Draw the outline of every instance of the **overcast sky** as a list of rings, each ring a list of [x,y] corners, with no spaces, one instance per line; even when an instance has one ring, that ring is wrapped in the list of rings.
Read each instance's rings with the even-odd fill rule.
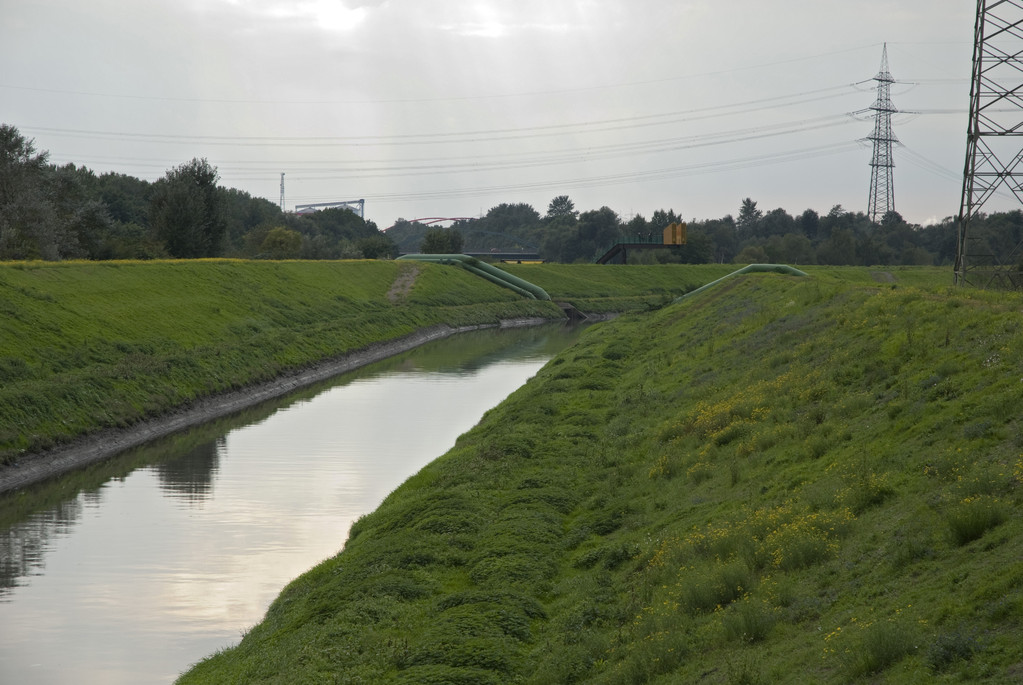
[[[736,215],[742,199],[751,196],[764,211],[781,207],[795,215],[810,207],[824,214],[834,205],[866,213],[870,183],[871,119],[883,46],[887,41],[894,106],[906,112],[895,117],[895,207],[910,222],[923,223],[958,213],[965,148],[975,3],[957,0],[220,0],[0,0],[0,122],[16,126],[54,161],[155,180],[192,157],[204,157],[219,169],[222,183],[278,203],[283,171],[287,204],[365,199],[365,215],[383,229],[399,218],[477,216],[500,203],[528,202],[543,215],[551,198],[567,194],[581,211],[609,206],[624,219],[672,208],[686,220]]]

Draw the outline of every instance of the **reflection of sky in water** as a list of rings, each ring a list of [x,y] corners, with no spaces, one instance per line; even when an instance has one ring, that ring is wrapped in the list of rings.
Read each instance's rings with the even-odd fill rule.
[[[330,388],[313,399],[295,403],[260,422],[104,485],[97,494],[80,495],[62,506],[76,509],[63,525],[54,526],[54,512],[40,513],[18,526],[38,528],[35,569],[0,599],[0,683],[111,683],[169,682],[191,663],[220,648],[237,642],[244,630],[260,620],[270,602],[291,579],[340,549],[351,524],[426,463],[448,450],[458,436],[540,368],[543,356],[520,353],[517,359],[450,373],[421,372],[399,364],[400,370]]]

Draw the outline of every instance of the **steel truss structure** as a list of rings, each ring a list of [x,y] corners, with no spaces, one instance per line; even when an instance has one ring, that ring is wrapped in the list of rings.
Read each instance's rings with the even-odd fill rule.
[[[339,208],[349,209],[355,213],[361,218],[364,218],[364,211],[365,199],[331,202],[307,204],[299,204],[295,206],[295,212],[299,214],[305,214],[326,209]]]
[[[877,83],[877,99],[869,109],[875,112],[875,124],[873,132],[867,139],[873,141],[873,153],[871,161],[871,184],[868,205],[868,218],[876,224],[889,212],[895,210],[893,175],[894,161],[892,152],[893,144],[899,143],[892,130],[892,114],[897,112],[891,101],[890,92],[891,84],[895,82],[889,71],[887,48],[885,44],[879,73],[874,78]]]
[[[985,203],[998,191],[1007,191],[1023,204],[1023,0],[978,0],[974,42],[966,157],[958,223],[954,278],[956,284],[989,287],[1018,288],[1023,286],[1023,277],[1019,265],[1023,242],[1007,253],[999,254],[971,232],[971,222],[976,219]]]

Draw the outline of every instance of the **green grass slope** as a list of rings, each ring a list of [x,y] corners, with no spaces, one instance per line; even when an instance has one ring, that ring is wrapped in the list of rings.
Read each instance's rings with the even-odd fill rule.
[[[1023,297],[905,287],[870,276],[820,270],[808,279],[769,274],[745,276],[651,314],[629,316],[594,328],[460,439],[453,450],[422,470],[354,525],[344,550],[292,582],[237,646],[200,662],[181,683],[846,683],[1019,682],[1023,675],[1023,549],[1020,508],[1023,497],[1023,358]]]
[[[204,397],[274,378],[279,374],[440,323],[459,325],[494,323],[503,318],[561,315],[553,305],[529,301],[457,269],[379,261],[325,262],[251,262],[224,260],[194,260],[161,262],[51,263],[0,263],[0,461],[1,465],[24,451],[38,451],[96,429],[126,426]]]
[[[568,302],[581,311],[596,313],[632,311],[663,306],[678,296],[735,271],[741,264],[629,266],[585,264],[570,265],[560,264],[500,264],[499,267],[544,289],[556,300]]]

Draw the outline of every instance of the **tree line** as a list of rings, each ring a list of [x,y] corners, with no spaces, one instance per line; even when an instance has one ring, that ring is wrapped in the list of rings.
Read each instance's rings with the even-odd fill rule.
[[[405,252],[456,253],[523,252],[554,262],[592,262],[615,243],[638,236],[649,240],[683,218],[672,209],[655,211],[648,219],[639,214],[625,219],[607,206],[579,212],[568,195],[553,197],[543,215],[526,203],[501,203],[479,218],[458,220],[449,228],[438,228],[400,219],[386,232],[347,209],[333,209],[307,214],[286,213],[273,203],[238,190],[220,187],[217,170],[204,159],[194,159],[168,171],[162,179],[151,183],[123,174],[95,172],[72,164],[56,166],[14,127],[0,124],[0,260],[123,259],[226,257],[288,259],[389,258]],[[837,265],[951,265],[955,258],[956,222],[952,216],[927,227],[908,223],[895,211],[887,213],[879,223],[837,205],[822,214],[810,208],[795,216],[780,208],[764,212],[751,197],[741,200],[736,216],[688,221],[688,244],[672,249],[630,252],[630,263],[744,263],[765,262]],[[971,225],[972,250],[1009,260],[1023,240],[1023,212],[1018,210],[979,216]]]
[[[55,165],[13,126],[0,125],[0,260],[23,260],[195,258],[206,257],[335,259],[394,257],[395,245],[375,224],[346,209],[332,209],[306,214],[284,213],[277,205],[244,192],[220,186],[218,170],[204,159],[194,159],[168,171],[164,177],[152,183],[123,174],[111,173],[98,174],[73,164]]]
[[[956,221],[952,216],[927,227],[908,223],[896,212],[890,212],[879,222],[872,222],[864,213],[847,211],[838,204],[822,215],[811,208],[795,216],[780,208],[764,212],[751,197],[741,200],[737,214],[715,219],[687,220],[673,210],[656,210],[649,219],[639,214],[625,220],[610,208],[578,212],[569,196],[554,197],[543,216],[528,204],[500,204],[478,219],[456,221],[449,229],[435,229],[400,219],[387,233],[403,252],[415,251],[425,238],[440,233],[456,233],[466,252],[513,251],[536,253],[544,260],[558,262],[592,262],[616,242],[637,238],[655,240],[670,223],[687,221],[687,244],[674,249],[630,252],[630,263],[778,263],[840,265],[951,265],[955,257]],[[981,216],[972,225],[973,236],[986,254],[1010,255],[1023,238],[1023,212],[1015,211]]]

